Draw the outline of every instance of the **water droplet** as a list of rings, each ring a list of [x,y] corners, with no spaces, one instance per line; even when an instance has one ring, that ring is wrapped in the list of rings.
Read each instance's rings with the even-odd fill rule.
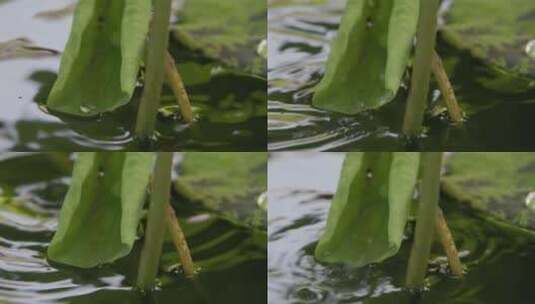
[[[264,192],[257,198],[257,206],[262,209],[267,210],[268,206],[268,199],[267,194],[268,193]]]
[[[47,106],[43,104],[39,104],[38,108],[43,112],[47,114],[49,114],[49,111],[47,107],[45,107]]]
[[[258,44],[257,49],[257,51],[258,55],[263,56],[265,58],[267,58],[267,52],[268,50],[267,45],[267,41],[268,40],[264,39]]]
[[[525,203],[526,207],[527,207],[532,210],[535,211],[535,191],[529,192],[525,199]]]
[[[524,51],[525,49],[525,52],[530,58],[535,60],[535,39],[531,39],[526,45]]]
[[[92,112],[93,110],[90,106],[86,105],[81,105],[80,107],[80,111],[85,114],[88,114]]]
[[[166,106],[159,108],[158,113],[160,114],[162,118],[174,120],[180,120],[181,118],[181,114],[179,106],[175,105],[170,105],[172,106]]]
[[[99,166],[98,171],[98,173],[97,173],[99,177],[103,177],[105,174],[104,168],[103,168]]]
[[[371,169],[367,169],[367,173],[366,176],[369,180],[370,179],[373,177],[373,173]]]

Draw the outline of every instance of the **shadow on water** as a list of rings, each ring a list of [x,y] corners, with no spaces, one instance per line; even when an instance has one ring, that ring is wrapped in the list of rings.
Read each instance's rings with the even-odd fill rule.
[[[323,75],[325,62],[329,53],[329,43],[336,33],[345,1],[331,0],[324,5],[313,5],[311,0],[301,5],[278,4],[270,7],[268,18],[269,29],[268,94],[268,145],[270,150],[305,149],[341,151],[363,150],[370,151],[397,151],[407,149],[405,140],[401,135],[401,126],[408,91],[406,85],[402,85],[395,99],[388,105],[378,110],[363,112],[353,116],[331,113],[311,107],[311,101],[315,87]],[[532,119],[535,115],[535,90],[518,92],[511,88],[488,85],[499,82],[500,78],[487,67],[470,57],[468,53],[456,50],[442,41],[439,34],[438,51],[442,57],[461,105],[468,115],[468,119],[462,128],[455,128],[441,115],[426,117],[427,132],[417,145],[423,150],[469,151],[496,150],[513,151],[535,148],[535,141],[530,134]],[[440,94],[433,83],[429,98],[436,103]],[[405,75],[405,84],[409,76]]]
[[[342,264],[331,265],[318,263],[314,258],[313,251],[325,226],[330,201],[335,190],[344,153],[292,153],[284,153],[270,160],[269,191],[270,200],[268,224],[269,239],[268,282],[268,303],[477,303],[530,303],[535,295],[530,278],[535,268],[535,240],[498,227],[485,220],[481,215],[474,214],[459,204],[443,198],[440,203],[444,211],[460,252],[462,262],[467,266],[467,273],[464,279],[453,278],[448,272],[446,259],[437,243],[433,249],[427,281],[428,288],[421,296],[417,296],[404,289],[405,272],[410,251],[410,240],[404,242],[398,254],[381,263],[358,268],[353,268]]]
[[[197,210],[182,200],[177,211],[190,245],[194,261],[201,269],[195,280],[186,279],[177,263],[178,259],[173,245],[166,242],[162,256],[158,290],[148,296],[144,296],[131,288],[135,279],[141,244],[137,243],[132,253],[112,264],[86,270],[52,263],[46,259],[46,250],[56,228],[60,204],[68,188],[72,163],[69,155],[64,153],[30,154],[8,153],[0,156],[0,302],[13,303],[153,303],[256,303],[266,298],[266,245],[261,246],[250,231],[235,226],[202,210]]]
[[[188,90],[197,121],[192,125],[183,124],[171,90],[165,86],[162,96],[156,129],[156,140],[151,149],[174,151],[180,150],[227,151],[255,151],[265,149],[267,140],[266,129],[266,81],[257,77],[232,73],[216,62],[204,58],[196,52],[190,51],[172,39],[169,50],[174,56]],[[141,91],[139,86],[131,103],[112,112],[92,118],[81,118],[48,112],[44,106],[49,92],[57,75],[60,57],[53,54],[49,56],[0,60],[0,69],[4,76],[0,85],[0,98],[5,109],[0,115],[0,151],[42,151],[125,150],[145,150],[134,138],[133,133]],[[9,29],[0,38],[0,42],[24,37],[37,45],[58,50],[63,48],[70,28],[71,16],[45,19],[36,17],[37,13],[61,7],[70,2],[66,0],[57,0],[35,3],[35,1],[22,0],[5,3],[0,11],[0,21]],[[22,26],[12,26],[16,22]]]

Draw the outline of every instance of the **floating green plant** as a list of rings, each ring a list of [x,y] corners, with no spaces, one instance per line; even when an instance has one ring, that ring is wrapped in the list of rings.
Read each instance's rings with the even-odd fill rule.
[[[188,48],[201,52],[204,56],[223,63],[227,67],[237,72],[251,74],[266,79],[267,61],[265,53],[267,52],[266,39],[267,24],[266,20],[267,8],[266,1],[250,0],[234,0],[230,1],[210,0],[189,0],[184,3],[183,8],[177,11],[179,21],[177,25],[172,28],[174,37]]]
[[[457,48],[469,51],[471,55],[491,67],[490,71],[493,77],[478,79],[481,84],[494,90],[502,91],[523,92],[533,88],[533,81],[535,77],[535,16],[533,12],[534,6],[532,0],[516,0],[512,1],[492,0],[463,0],[453,2],[445,15],[445,25],[441,31],[442,37],[449,43]]]

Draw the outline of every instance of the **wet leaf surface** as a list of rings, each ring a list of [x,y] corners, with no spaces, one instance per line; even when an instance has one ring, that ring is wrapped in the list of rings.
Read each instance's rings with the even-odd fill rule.
[[[73,19],[72,27],[69,38],[62,57],[59,74],[47,100],[47,106],[54,111],[80,116],[94,116],[100,113],[113,110],[129,102],[135,89],[143,50],[148,31],[151,14],[151,3],[146,1],[136,2],[121,0],[114,1],[90,0],[82,0],[77,5]]]
[[[179,22],[174,28],[174,37],[190,49],[199,51],[204,55],[212,59],[223,63],[230,68],[240,72],[251,73],[262,78],[266,78],[266,59],[262,54],[262,43],[266,38],[267,23],[266,19],[267,7],[265,1],[251,0],[235,0],[231,1],[209,0],[186,0],[182,8],[178,10]]]
[[[442,31],[442,35],[445,40],[458,48],[468,50],[471,55],[491,66],[500,77],[496,79],[481,82],[488,87],[498,90],[521,91],[527,88],[533,88],[535,79],[535,58],[533,54],[535,35],[535,3],[531,0],[514,0],[510,1],[496,0],[457,0],[452,3],[451,7],[445,16],[446,23]]]
[[[355,114],[364,110],[377,108],[392,100],[397,92],[407,65],[418,19],[418,3],[414,1],[376,1],[356,0],[347,2],[337,35],[332,44],[324,76],[316,88],[312,102],[314,106],[327,110],[348,114]]]
[[[336,193],[331,204],[325,230],[315,250],[315,256],[319,261],[333,263],[345,263],[358,267],[383,260],[397,253],[401,245],[410,207],[411,200],[417,180],[419,164],[419,153],[367,152],[353,152],[347,154],[343,166]]]
[[[532,193],[535,189],[535,153],[520,153],[508,152],[506,153],[454,153],[446,162],[447,173],[442,179],[442,188],[445,193],[457,200],[467,204],[474,209],[481,212],[487,218],[506,224],[528,229],[535,230],[535,210],[532,204]]]
[[[209,153],[186,153],[179,167],[179,177],[175,183],[175,188],[180,195],[193,202],[200,203],[203,207],[216,212],[232,222],[241,226],[251,227],[266,230],[266,217],[267,211],[262,200],[262,195],[267,189],[267,153],[259,152],[244,153],[232,152],[211,152]]]
[[[137,236],[138,227],[147,189],[154,164],[154,153],[139,153],[87,152],[78,154],[74,167],[71,183],[62,205],[58,228],[48,249],[48,256],[52,261],[83,268],[88,268],[114,261],[129,254],[132,249]]]

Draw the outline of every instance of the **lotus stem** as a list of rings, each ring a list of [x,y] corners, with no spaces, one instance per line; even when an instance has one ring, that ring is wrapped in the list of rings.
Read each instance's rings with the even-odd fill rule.
[[[436,34],[437,14],[439,4],[439,0],[420,0],[420,12],[416,37],[417,38],[409,96],[406,108],[403,125],[403,133],[409,136],[416,136],[421,133],[424,114],[427,104],[427,96],[429,89],[429,83],[431,74],[432,54],[435,47]]]
[[[442,159],[442,152],[422,152],[422,178],[420,194],[414,239],[409,260],[406,278],[406,286],[409,288],[419,288],[423,287],[435,229],[435,224],[438,205],[440,186],[440,175]]]
[[[167,204],[166,212],[167,218],[167,227],[179,256],[184,272],[187,277],[193,277],[195,274],[195,270],[191,255],[190,250],[188,245],[184,234],[181,228],[177,217],[174,210],[170,204]]]
[[[190,100],[181,77],[177,68],[174,60],[172,56],[169,52],[166,52],[165,68],[166,76],[167,81],[171,88],[174,94],[180,109],[183,118],[186,123],[190,123],[193,122],[193,117]]]
[[[165,73],[165,58],[168,46],[169,28],[169,22],[171,11],[171,0],[152,0],[154,12],[150,29],[147,50],[147,56],[145,82],[144,89],[138,111],[136,125],[136,136],[143,141],[147,141],[151,139],[154,133],[157,113],[160,103],[161,92]]]
[[[445,71],[442,61],[440,57],[436,51],[433,51],[432,58],[432,71],[438,84],[439,89],[442,93],[450,118],[454,125],[461,125],[463,122],[463,117],[462,112],[457,101],[453,88],[446,72]]]
[[[171,177],[171,172],[173,156],[173,152],[158,152],[157,156],[152,184],[151,200],[149,208],[144,243],[141,253],[139,269],[137,281],[137,287],[142,290],[148,291],[154,287],[159,266],[159,262],[163,245],[166,226],[166,208],[170,199]]]
[[[455,276],[462,277],[464,274],[463,267],[459,257],[458,251],[457,249],[450,230],[448,226],[445,218],[441,209],[438,208],[435,224],[436,231],[448,259],[449,266],[451,271]]]

